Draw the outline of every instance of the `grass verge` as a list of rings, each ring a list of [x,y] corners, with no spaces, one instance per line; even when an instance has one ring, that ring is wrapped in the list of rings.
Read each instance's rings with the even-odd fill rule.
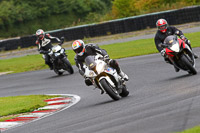
[[[16,117],[16,114],[19,114],[34,111],[36,109],[44,106],[48,104],[43,100],[55,97],[57,97],[57,96],[39,95],[29,95],[27,96],[16,96],[4,97],[0,97],[0,103],[4,103],[2,104],[0,104],[0,121],[11,118]]]
[[[149,54],[156,53],[158,52],[156,48],[154,43],[154,39],[153,38],[151,39],[145,39],[127,42],[121,43],[117,43],[108,45],[104,45],[100,46],[101,48],[106,49],[111,58],[114,59],[129,57],[134,56],[144,55]],[[37,70],[49,68],[45,65],[41,55],[37,54],[39,55],[28,55],[23,57],[8,59],[0,60],[1,67],[0,68],[0,72],[13,71],[13,73],[23,72]],[[193,47],[200,47],[200,40],[199,35],[200,37],[200,32],[194,32],[196,33],[192,33],[184,34],[191,40],[192,46]],[[67,50],[68,58],[70,61],[73,66],[74,64],[74,57],[75,53],[71,50]]]
[[[187,130],[180,132],[176,132],[179,133],[200,133],[200,126],[197,126],[190,129],[187,129]]]

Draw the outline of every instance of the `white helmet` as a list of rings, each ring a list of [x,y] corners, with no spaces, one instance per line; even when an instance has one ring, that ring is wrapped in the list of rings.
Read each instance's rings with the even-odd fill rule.
[[[36,32],[36,36],[41,40],[44,38],[45,34],[45,33],[42,29],[38,29]]]
[[[83,41],[81,40],[77,40],[72,43],[72,48],[77,55],[82,56],[84,54],[85,50],[85,45]]]

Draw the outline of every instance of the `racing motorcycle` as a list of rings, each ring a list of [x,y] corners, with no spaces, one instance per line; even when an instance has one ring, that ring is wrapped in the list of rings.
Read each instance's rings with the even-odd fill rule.
[[[73,75],[74,71],[70,62],[69,61],[65,52],[65,49],[60,46],[61,45],[63,44],[64,40],[64,38],[61,38],[61,40],[62,42],[58,45],[53,46],[50,50],[48,54],[50,56],[50,60],[53,65],[53,69],[56,74],[61,75],[65,72],[63,71],[68,71],[71,75],[72,73]]]
[[[166,37],[163,44],[160,45],[164,48],[168,58],[173,65],[178,68],[182,70],[186,71],[190,74],[197,74],[197,72],[195,68],[195,59],[192,51],[188,45],[182,40],[180,39],[175,35],[171,35],[171,36]]]
[[[102,94],[105,92],[114,100],[118,100],[122,97],[127,97],[129,94],[129,92],[125,84],[125,81],[117,74],[116,70],[108,66],[106,62],[103,60],[103,56],[98,54],[98,55],[87,56],[85,59],[85,66],[84,64],[85,71],[85,77],[89,78],[95,87],[95,88],[99,88],[101,90]]]

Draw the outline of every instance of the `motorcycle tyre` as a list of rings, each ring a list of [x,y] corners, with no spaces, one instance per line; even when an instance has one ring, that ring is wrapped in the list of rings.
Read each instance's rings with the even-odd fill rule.
[[[54,69],[54,71],[58,76],[59,74],[59,76],[63,74],[63,72],[61,72],[58,70]]]
[[[181,59],[189,70],[189,74],[193,74],[193,75],[197,74],[197,71],[196,70],[191,64],[188,60],[186,56],[184,54],[181,58]]]
[[[117,95],[113,90],[111,86],[106,80],[107,79],[102,79],[100,82],[100,83],[106,92],[112,99],[116,101],[120,99],[121,98],[118,93]]]
[[[73,68],[71,64],[68,60],[69,59],[64,59],[63,61],[65,66],[67,69],[66,70],[71,74],[75,73],[74,72]]]

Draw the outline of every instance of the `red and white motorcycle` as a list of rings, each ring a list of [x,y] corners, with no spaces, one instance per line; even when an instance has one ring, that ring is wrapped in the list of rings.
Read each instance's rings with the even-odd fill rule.
[[[164,40],[164,44],[161,45],[164,49],[166,53],[168,58],[174,66],[182,70],[186,71],[190,74],[197,74],[197,72],[195,68],[195,59],[192,51],[188,45],[182,40],[180,39],[175,35],[172,35],[165,38],[167,39]]]

